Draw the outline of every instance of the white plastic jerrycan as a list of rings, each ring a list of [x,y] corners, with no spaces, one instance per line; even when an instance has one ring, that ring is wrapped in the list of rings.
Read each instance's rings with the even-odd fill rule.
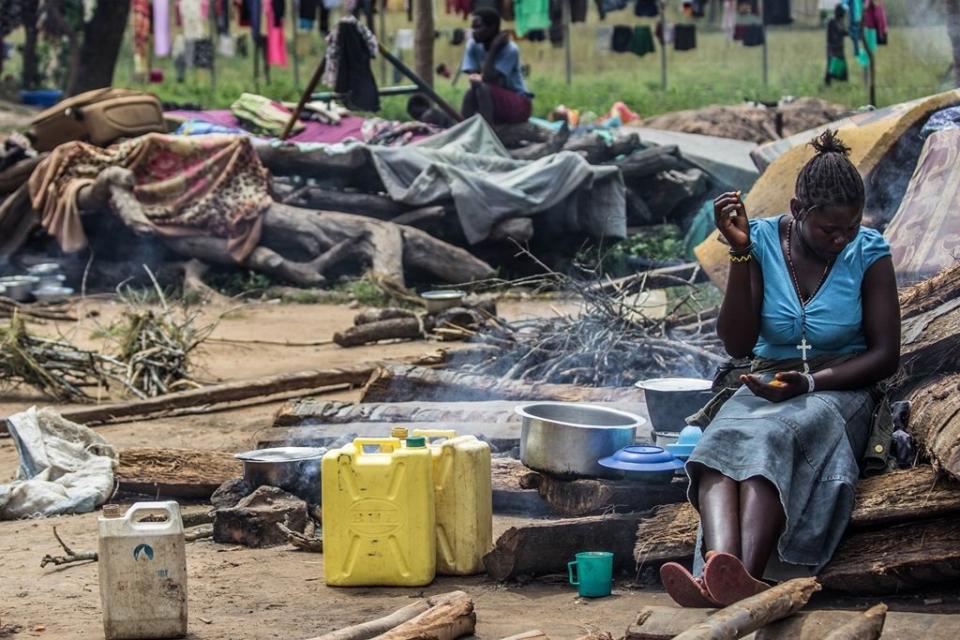
[[[178,503],[172,501],[135,503],[123,514],[117,505],[105,505],[99,521],[98,570],[105,636],[107,640],[178,638],[187,633],[187,579],[184,532]]]

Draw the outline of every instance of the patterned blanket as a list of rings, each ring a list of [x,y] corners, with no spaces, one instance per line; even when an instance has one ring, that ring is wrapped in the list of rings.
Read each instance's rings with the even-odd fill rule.
[[[55,237],[64,252],[83,250],[89,244],[79,216],[76,196],[82,187],[92,184],[102,170],[115,166],[129,169],[135,176],[134,194],[152,233],[169,236],[210,236],[227,239],[229,253],[241,263],[260,241],[262,214],[271,201],[268,189],[268,175],[247,137],[230,135],[176,136],[154,133],[120,143],[105,149],[81,142],[66,143],[56,148],[34,171],[29,183],[33,206],[41,215],[41,222],[46,231]]]

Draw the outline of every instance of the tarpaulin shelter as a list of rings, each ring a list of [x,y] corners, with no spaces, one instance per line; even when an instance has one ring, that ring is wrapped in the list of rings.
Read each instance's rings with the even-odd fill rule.
[[[898,280],[902,284],[913,284],[934,275],[944,268],[954,265],[960,257],[960,217],[956,214],[960,206],[960,129],[949,129],[934,133],[927,139],[905,195],[896,214],[884,234],[890,244]]]
[[[960,90],[953,90],[878,111],[860,114],[792,137],[774,144],[781,145],[783,150],[762,174],[748,194],[745,203],[749,217],[768,217],[789,211],[789,203],[794,193],[796,178],[801,168],[815,153],[807,143],[826,128],[836,128],[842,141],[851,148],[850,159],[864,176],[867,193],[865,224],[882,228],[892,217],[900,203],[920,154],[923,142],[919,131],[930,115],[944,108],[960,104]],[[715,232],[695,249],[695,254],[713,281],[721,287],[725,286],[728,261],[725,248]]]

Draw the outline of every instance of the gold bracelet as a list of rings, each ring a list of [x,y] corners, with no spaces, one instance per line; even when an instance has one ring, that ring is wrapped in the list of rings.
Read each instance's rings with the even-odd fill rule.
[[[742,256],[730,255],[729,257],[731,262],[738,263],[745,263],[751,260],[752,255],[748,253]]]

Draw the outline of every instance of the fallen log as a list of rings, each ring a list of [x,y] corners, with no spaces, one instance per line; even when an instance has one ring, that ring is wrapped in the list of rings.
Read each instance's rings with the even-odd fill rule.
[[[844,624],[824,637],[824,640],[879,640],[883,631],[886,616],[888,608],[886,604],[879,604],[867,610],[863,615]]]
[[[609,512],[635,512],[646,511],[656,506],[672,503],[678,503],[686,500],[686,481],[661,484],[650,484],[625,481],[596,480],[592,479],[564,480],[543,473],[537,484],[540,495],[553,509],[556,513],[564,517],[577,517]]]
[[[957,296],[930,310],[902,322],[901,351],[901,369],[894,381],[895,386],[902,389],[918,384],[924,384],[932,372],[943,374],[960,371],[960,308],[960,296]]]
[[[820,580],[826,589],[859,594],[897,594],[926,586],[946,583],[960,579],[960,519],[954,515],[937,519],[893,525],[879,530],[854,533],[846,536],[831,561],[820,574]]]
[[[529,631],[503,638],[500,640],[549,640],[549,637],[543,632],[539,630],[531,630]]]
[[[357,314],[354,318],[354,325],[356,326],[386,320],[406,318],[416,318],[416,313],[406,309],[387,307],[389,308],[370,309]]]
[[[899,296],[902,320],[907,320],[932,310],[951,300],[960,296],[960,266],[955,266],[944,270],[933,277],[900,291]]]
[[[405,211],[409,208],[398,203],[386,196],[377,194],[339,191],[317,187],[309,187],[297,192],[294,198],[287,203],[293,206],[309,209],[314,209],[361,215],[382,220],[391,220]]]
[[[538,517],[556,516],[555,511],[541,497],[538,488],[542,475],[526,467],[516,458],[498,457],[491,460],[493,512],[499,514],[511,514]]]
[[[576,553],[591,550],[609,551],[614,553],[614,568],[618,571],[630,569],[635,530],[639,517],[634,514],[611,514],[599,516],[556,520],[539,521],[507,530],[497,541],[493,550],[484,557],[484,564],[488,575],[495,580],[502,581],[522,577],[561,573],[566,574],[567,563],[573,560]]]
[[[393,628],[375,637],[375,640],[452,640],[475,633],[476,615],[473,602],[465,593],[457,595],[451,594],[439,600],[429,609],[416,617]]]
[[[457,400],[473,401],[502,399],[513,400],[546,400],[573,402],[614,402],[619,401],[640,402],[642,393],[633,388],[596,388],[567,385],[504,380],[491,376],[463,374],[450,371],[434,370],[411,366],[399,366],[389,365],[376,370],[364,388],[361,395],[362,402],[373,402]]]
[[[431,605],[424,600],[406,606],[384,617],[351,626],[319,636],[314,637],[308,640],[368,640],[412,619],[428,610]]]
[[[607,162],[621,155],[630,153],[641,146],[639,134],[631,133],[617,136],[610,144],[602,135],[595,133],[587,135],[578,136],[567,141],[562,150],[582,154],[590,164],[598,164]]]
[[[370,154],[363,145],[348,147],[341,153],[331,153],[325,149],[302,151],[295,145],[276,146],[269,144],[255,144],[254,148],[262,164],[274,175],[296,175],[352,178],[362,171],[357,171],[370,164]]]
[[[921,453],[930,460],[934,468],[942,471],[955,478],[960,478],[960,373],[934,379],[914,391],[911,397],[911,417],[909,425],[909,432],[914,438]]]
[[[388,319],[356,325],[345,330],[334,333],[333,340],[338,346],[346,348],[388,340],[412,340],[425,338],[433,323],[427,318],[412,317]]]
[[[400,425],[394,422],[359,422],[271,429],[259,432],[255,448],[265,448],[288,446],[329,447],[352,437],[388,437],[392,429]],[[445,422],[403,423],[411,432],[415,429],[438,430],[454,429],[460,435],[476,435],[487,442],[497,451],[508,451],[519,446],[520,434],[520,423]]]
[[[197,498],[208,499],[219,486],[229,479],[243,474],[243,464],[229,453],[214,451],[144,447],[140,448],[126,448],[120,450],[116,478],[121,492],[149,495],[158,498]]]
[[[911,469],[901,470],[865,479],[857,484],[855,505],[851,518],[850,528],[854,530],[946,515],[960,512],[960,483],[938,475],[931,466],[921,466]],[[634,555],[639,565],[685,560],[693,556],[699,516],[691,504],[684,502],[658,507],[652,515],[640,521]]]
[[[791,616],[770,624],[759,630],[753,636],[754,640],[823,640],[827,634],[852,621],[863,618],[863,612],[847,610],[818,610],[814,611],[800,611]],[[623,640],[671,640],[687,629],[706,620],[716,610],[683,608],[672,606],[645,606],[640,612],[636,623],[628,627]],[[956,629],[960,627],[960,615],[901,612],[888,612],[883,636],[895,639],[956,640]]]
[[[163,414],[178,409],[228,403],[258,397],[266,397],[286,392],[313,389],[343,384],[361,385],[375,369],[375,365],[359,365],[352,368],[343,368],[320,370],[310,370],[264,377],[253,380],[233,382],[180,392],[143,400],[66,410],[60,414],[70,421],[90,426],[117,421],[128,418]],[[4,423],[0,428],[0,432],[7,432]]]
[[[397,216],[391,220],[394,224],[405,225],[421,228],[429,228],[429,224],[443,219],[454,210],[440,205],[433,205],[409,210]]]
[[[628,156],[622,161],[618,163],[625,182],[629,182],[651,176],[663,171],[682,170],[692,166],[680,159],[677,145],[663,145],[637,151]]]
[[[787,617],[805,606],[814,592],[818,591],[822,588],[815,578],[797,578],[777,585],[759,594],[743,600],[716,612],[700,623],[676,636],[674,640],[732,640],[740,638],[777,620]]]

